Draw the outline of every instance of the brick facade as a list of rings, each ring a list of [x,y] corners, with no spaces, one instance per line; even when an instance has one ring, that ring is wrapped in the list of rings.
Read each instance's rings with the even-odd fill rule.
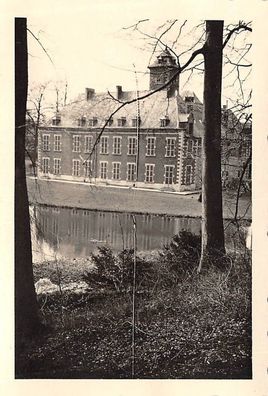
[[[150,95],[150,91],[164,84],[176,71],[176,62],[166,49],[150,67],[150,90],[139,92],[140,101],[131,103],[121,109],[108,119],[118,107],[118,102],[130,101],[136,97],[136,92],[123,90],[121,86],[117,86],[115,94],[95,93],[94,89],[86,88],[85,94],[78,97],[76,101],[66,107],[52,119],[50,125],[40,128],[38,158],[39,167],[38,172],[39,177],[139,187],[178,191],[195,191],[201,189],[201,140],[203,132],[202,115],[202,104],[194,93],[186,92],[179,95],[179,82],[177,77],[170,87]],[[231,175],[236,166],[241,166],[241,158],[232,150],[229,155],[223,157],[223,173]],[[230,142],[228,136],[223,142]],[[235,139],[231,139],[233,145]]]

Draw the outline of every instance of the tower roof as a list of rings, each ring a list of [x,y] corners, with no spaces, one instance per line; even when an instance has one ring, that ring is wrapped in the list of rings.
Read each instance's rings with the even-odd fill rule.
[[[176,58],[171,53],[170,51],[166,46],[165,49],[158,55],[154,61],[149,67],[158,67],[165,66],[176,65]]]

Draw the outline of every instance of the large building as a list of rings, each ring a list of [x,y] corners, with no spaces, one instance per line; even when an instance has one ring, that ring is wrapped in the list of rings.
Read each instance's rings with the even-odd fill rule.
[[[187,92],[179,93],[179,79],[175,78],[171,85],[147,97],[152,91],[164,85],[176,72],[176,60],[167,49],[159,55],[154,63],[149,66],[150,74],[150,86],[148,91],[124,91],[121,86],[117,86],[114,93],[96,93],[94,89],[87,88],[75,101],[67,106],[51,120],[51,125],[41,128],[38,154],[39,162],[38,177],[60,179],[116,185],[132,186],[162,190],[182,191],[192,191],[199,190],[201,186],[201,139],[203,130],[202,119],[202,104],[193,92]],[[114,111],[125,102],[130,102],[118,111]],[[143,99],[132,102],[138,96]]]

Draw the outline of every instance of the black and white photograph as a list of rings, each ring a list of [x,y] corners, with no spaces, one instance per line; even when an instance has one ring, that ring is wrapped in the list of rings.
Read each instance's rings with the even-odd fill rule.
[[[14,380],[241,380],[254,380],[254,340],[256,336],[253,307],[254,286],[252,282],[255,233],[252,204],[252,191],[254,196],[254,134],[259,132],[252,126],[255,102],[253,83],[256,58],[254,35],[255,23],[248,13],[227,13],[222,17],[187,15],[180,11],[180,3],[169,13],[134,12],[135,8],[116,1],[87,4],[80,1],[53,10],[42,8],[13,15],[14,89],[14,352]]]

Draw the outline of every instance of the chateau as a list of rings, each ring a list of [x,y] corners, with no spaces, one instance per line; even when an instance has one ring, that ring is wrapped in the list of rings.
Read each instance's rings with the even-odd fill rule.
[[[38,155],[39,162],[38,177],[43,178],[60,179],[113,185],[130,186],[168,191],[195,191],[201,189],[201,139],[203,130],[202,119],[202,104],[193,92],[179,92],[179,81],[177,77],[168,87],[138,101],[128,104],[115,113],[116,109],[124,102],[130,102],[138,96],[142,98],[154,90],[164,85],[177,71],[175,59],[167,49],[159,55],[154,63],[149,66],[150,74],[150,86],[148,91],[126,91],[119,85],[113,93],[97,93],[94,89],[88,88],[72,103],[66,106],[51,121],[51,125],[40,128]],[[230,172],[227,163],[223,172]],[[106,127],[100,137],[103,126],[107,123]]]

